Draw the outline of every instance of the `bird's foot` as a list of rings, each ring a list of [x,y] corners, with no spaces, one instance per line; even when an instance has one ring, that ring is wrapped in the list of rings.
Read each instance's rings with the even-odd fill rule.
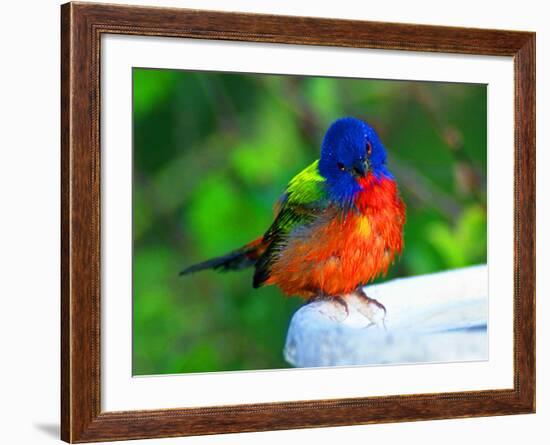
[[[381,326],[386,329],[385,323],[385,319],[387,311],[384,305],[375,299],[368,297],[363,288],[359,287],[355,292],[359,299],[360,304],[357,305],[357,311],[362,315],[368,319],[370,323],[365,327]]]
[[[310,302],[317,301],[326,301],[332,304],[326,306],[321,309],[322,313],[331,319],[337,322],[341,323],[347,318],[349,314],[349,310],[347,302],[340,296],[336,296],[318,295],[310,300]]]

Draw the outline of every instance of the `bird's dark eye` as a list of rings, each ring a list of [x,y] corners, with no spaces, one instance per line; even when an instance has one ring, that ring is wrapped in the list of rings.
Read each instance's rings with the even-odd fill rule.
[[[340,162],[339,163],[338,161],[337,166],[340,169],[338,170],[345,171],[346,169],[346,168],[344,164]]]
[[[366,143],[366,152],[368,156],[370,156],[372,152],[372,146],[370,142],[368,140]]]

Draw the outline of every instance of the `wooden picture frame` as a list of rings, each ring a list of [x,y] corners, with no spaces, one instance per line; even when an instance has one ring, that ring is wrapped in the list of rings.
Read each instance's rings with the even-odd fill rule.
[[[62,149],[61,172],[62,225],[61,264],[61,438],[69,443],[314,427],[527,413],[535,412],[535,33],[524,32],[280,16],[84,3],[68,3],[61,6],[61,145]],[[514,332],[514,389],[323,400],[124,412],[102,412],[100,401],[100,304],[100,119],[100,39],[103,34],[119,34],[348,47],[506,56],[514,57],[515,83],[515,179]]]

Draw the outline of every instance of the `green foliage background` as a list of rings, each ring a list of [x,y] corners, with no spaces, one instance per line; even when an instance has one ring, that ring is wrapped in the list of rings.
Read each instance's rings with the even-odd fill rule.
[[[133,367],[134,375],[274,368],[288,367],[281,356],[290,315],[303,303],[298,298],[284,298],[275,287],[251,289],[252,272],[248,270],[225,274],[208,271],[180,278],[177,273],[185,266],[230,251],[261,235],[272,221],[272,206],[291,177],[318,157],[323,133],[334,118],[350,115],[364,119],[376,128],[389,152],[389,167],[396,177],[408,208],[404,252],[387,277],[408,276],[486,262],[486,87],[482,85],[263,75],[250,75],[135,68],[133,74],[134,172],[133,199],[134,266]]]

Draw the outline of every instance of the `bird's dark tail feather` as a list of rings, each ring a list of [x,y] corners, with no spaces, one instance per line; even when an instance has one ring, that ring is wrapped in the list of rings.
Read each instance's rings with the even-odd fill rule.
[[[261,238],[246,245],[241,248],[228,253],[224,255],[201,262],[190,266],[181,271],[179,274],[181,276],[204,270],[211,269],[226,272],[224,271],[238,270],[256,265],[255,264],[258,258],[262,240]]]

